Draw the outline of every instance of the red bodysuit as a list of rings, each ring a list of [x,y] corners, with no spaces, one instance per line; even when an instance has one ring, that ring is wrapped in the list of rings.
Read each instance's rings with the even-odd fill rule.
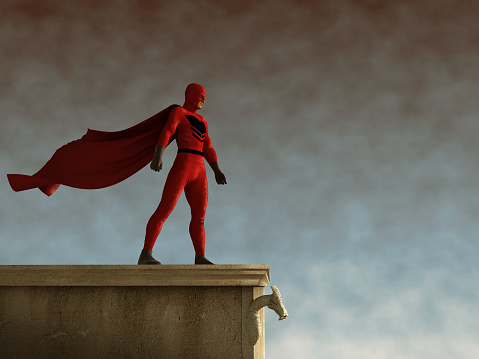
[[[205,247],[205,240],[204,221],[208,196],[208,187],[203,156],[209,164],[217,161],[216,153],[211,144],[206,120],[196,113],[197,105],[200,100],[204,100],[205,92],[201,85],[191,84],[187,89],[185,95],[185,104],[172,109],[159,138],[157,144],[166,147],[171,137],[175,136],[178,147],[178,153],[173,165],[167,177],[160,204],[149,220],[146,229],[144,249],[152,250],[164,222],[173,210],[184,188],[186,198],[191,208],[191,219],[189,230],[196,255],[204,255]]]

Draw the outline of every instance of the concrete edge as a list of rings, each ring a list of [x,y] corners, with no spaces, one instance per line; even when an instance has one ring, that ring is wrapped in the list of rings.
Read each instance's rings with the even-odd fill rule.
[[[258,286],[265,287],[270,280],[270,265],[249,265],[162,265],[156,266],[150,265],[146,266],[132,265],[0,265],[0,286]]]

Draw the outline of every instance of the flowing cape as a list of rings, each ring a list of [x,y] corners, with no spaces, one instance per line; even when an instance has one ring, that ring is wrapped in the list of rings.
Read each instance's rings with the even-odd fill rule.
[[[97,189],[112,186],[126,179],[136,173],[152,160],[158,139],[172,108],[179,105],[172,105],[155,115],[134,126],[124,130],[113,132],[100,131],[89,129],[83,137],[67,144],[58,149],[47,163],[34,175],[12,174],[7,175],[10,185],[14,191],[21,191],[34,188],[38,188],[49,197],[62,185],[84,189]],[[170,144],[174,137],[169,140]]]

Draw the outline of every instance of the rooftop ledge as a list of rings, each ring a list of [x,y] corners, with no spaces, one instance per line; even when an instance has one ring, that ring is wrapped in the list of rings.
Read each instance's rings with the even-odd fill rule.
[[[270,265],[264,265],[0,265],[0,286],[257,286],[262,287],[266,286],[270,279]]]

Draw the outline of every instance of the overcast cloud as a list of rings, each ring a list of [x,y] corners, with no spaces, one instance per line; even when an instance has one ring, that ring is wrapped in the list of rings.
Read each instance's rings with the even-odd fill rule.
[[[208,120],[210,135],[229,185],[217,186],[209,169],[210,194],[206,220],[207,256],[216,263],[271,263],[272,285],[278,285],[290,317],[280,323],[272,311],[266,313],[266,353],[271,358],[397,359],[410,358],[475,358],[479,355],[478,264],[479,169],[478,112],[479,49],[477,45],[479,5],[473,2],[435,1],[260,1],[224,2],[211,0],[170,2],[97,1],[10,1],[0,4],[0,102],[2,130],[0,134],[0,198],[0,264],[135,264],[142,247],[146,222],[158,204],[166,177],[177,150],[174,143],[165,151],[165,169],[159,174],[147,168],[112,188],[90,191],[61,187],[51,198],[36,190],[14,193],[6,181],[6,173],[34,174],[59,146],[82,136],[88,128],[111,131],[130,127],[173,103],[182,104],[185,85],[194,81],[206,87],[206,103],[201,113]],[[184,196],[164,226],[153,252],[166,264],[192,263],[194,253],[188,233],[189,209]]]

